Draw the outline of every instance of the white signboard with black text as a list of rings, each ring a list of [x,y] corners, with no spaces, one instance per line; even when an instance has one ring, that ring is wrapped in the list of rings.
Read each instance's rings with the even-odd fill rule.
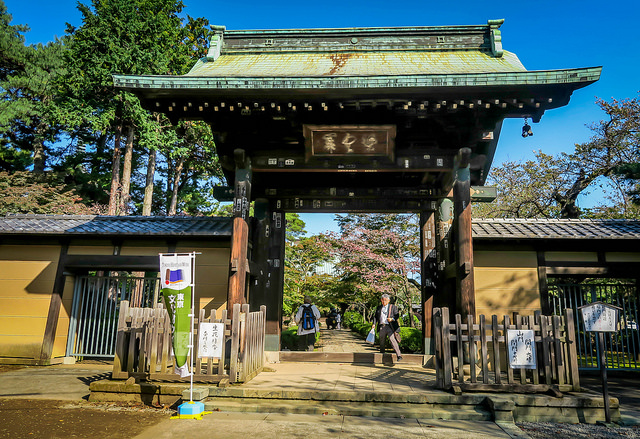
[[[509,329],[507,332],[507,350],[509,365],[512,368],[536,369],[535,330],[514,329],[516,330]]]
[[[590,332],[617,332],[618,314],[618,309],[609,305],[600,302],[596,302],[581,308],[582,316],[585,327],[585,331]]]
[[[220,358],[222,355],[222,349],[224,341],[224,323],[204,323],[204,322],[200,324],[198,342],[198,358]]]

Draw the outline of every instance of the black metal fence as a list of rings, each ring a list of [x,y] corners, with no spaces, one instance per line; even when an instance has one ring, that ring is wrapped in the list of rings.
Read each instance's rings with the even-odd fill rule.
[[[109,358],[114,357],[119,309],[121,301],[128,301],[138,307],[152,308],[159,301],[159,278],[150,278],[131,276],[79,276],[75,278],[74,292],[67,343],[67,356],[86,357],[100,357]]]
[[[578,349],[578,364],[580,369],[599,369],[597,333],[585,332],[581,314],[577,307],[599,301],[617,306],[623,309],[620,318],[619,331],[615,333],[605,333],[604,346],[608,369],[621,370],[640,370],[640,348],[639,315],[638,311],[639,299],[638,291],[635,285],[621,283],[619,284],[557,284],[549,286],[549,296],[550,304],[553,314],[562,315],[565,309],[573,309],[575,318],[576,338]]]

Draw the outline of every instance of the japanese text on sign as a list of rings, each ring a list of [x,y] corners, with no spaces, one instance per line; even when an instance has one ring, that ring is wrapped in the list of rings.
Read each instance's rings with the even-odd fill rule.
[[[595,303],[581,308],[585,330],[589,332],[616,332],[618,317],[618,313],[615,308],[609,307],[602,303]]]
[[[510,368],[515,368],[536,369],[535,338],[534,330],[524,330],[520,329],[512,330],[507,330],[507,341],[508,339],[507,351]]]
[[[199,332],[198,354],[198,358],[220,358],[222,355],[222,348],[224,341],[224,323],[200,323]]]

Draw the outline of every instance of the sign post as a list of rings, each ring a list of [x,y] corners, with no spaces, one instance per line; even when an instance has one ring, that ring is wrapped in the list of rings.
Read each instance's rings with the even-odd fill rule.
[[[579,307],[582,313],[585,331],[598,333],[598,341],[597,345],[603,392],[606,423],[611,423],[608,392],[605,349],[604,340],[604,332],[617,332],[617,328],[619,320],[619,313],[621,308],[601,302],[593,302],[593,303]]]
[[[178,415],[174,418],[191,418],[200,419],[205,412],[203,402],[193,402],[193,358],[194,336],[193,331],[194,321],[195,261],[196,252],[181,254],[160,254],[160,271],[163,297],[171,321],[174,359],[175,363],[175,372],[183,378],[190,376],[190,401],[182,404],[178,407]]]

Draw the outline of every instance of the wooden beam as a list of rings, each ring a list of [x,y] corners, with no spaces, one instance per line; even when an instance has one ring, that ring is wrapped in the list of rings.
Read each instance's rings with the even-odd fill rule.
[[[134,271],[159,271],[159,258],[156,256],[134,256],[112,255],[67,255],[65,259],[65,269],[70,270],[76,269],[93,270]]]
[[[306,196],[304,197],[278,198],[272,198],[272,207],[292,212],[329,213],[345,212],[360,213],[376,212],[374,213],[395,212],[412,212],[425,210],[429,209],[431,199],[427,198],[416,199],[388,198],[351,198],[317,199],[312,197]]]
[[[40,356],[40,361],[46,361],[52,358],[53,347],[55,340],[59,315],[65,283],[64,269],[69,246],[68,243],[62,243],[60,252],[53,289],[51,296],[41,351]]]
[[[623,277],[634,278],[636,273],[640,270],[640,263],[628,262],[609,262],[607,263],[593,262],[546,261],[545,272],[547,276],[565,276],[580,275],[603,276],[609,275]]]

